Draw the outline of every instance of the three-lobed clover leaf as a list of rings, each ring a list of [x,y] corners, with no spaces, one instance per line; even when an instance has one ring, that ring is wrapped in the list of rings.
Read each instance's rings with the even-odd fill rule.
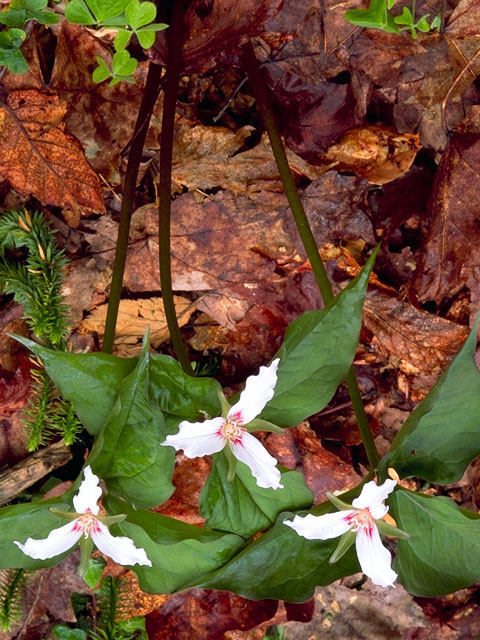
[[[134,80],[132,77],[138,65],[138,61],[135,58],[131,57],[127,50],[116,52],[112,59],[112,70],[110,70],[104,60],[98,56],[97,57],[98,66],[94,71],[92,77],[95,83],[99,83],[111,77],[110,85],[114,86],[123,80],[134,84]]]
[[[21,29],[28,20],[36,20],[38,23],[48,25],[59,22],[59,16],[46,8],[49,0],[11,0],[9,7],[6,11],[0,12],[0,23]]]
[[[130,29],[120,27],[114,42],[115,51],[120,51],[124,49],[129,42],[132,35],[135,33],[142,48],[147,49],[153,46],[156,32],[165,29],[168,25],[161,23],[154,24],[157,10],[154,4],[148,1],[131,0],[125,10],[125,18],[126,24]]]
[[[25,73],[28,69],[28,65],[20,49],[21,46],[26,37],[25,30],[14,28],[8,29],[10,30],[0,32],[0,65],[8,68],[13,73]]]

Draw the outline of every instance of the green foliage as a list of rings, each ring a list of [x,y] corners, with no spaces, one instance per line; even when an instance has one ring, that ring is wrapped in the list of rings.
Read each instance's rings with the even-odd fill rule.
[[[280,626],[276,625],[273,625],[268,627],[266,631],[266,635],[263,636],[262,640],[285,640],[285,627]]]
[[[310,507],[313,501],[313,494],[305,484],[302,474],[293,470],[282,473],[283,489],[263,489],[258,486],[249,469],[242,463],[238,463],[233,483],[228,481],[228,462],[224,453],[220,452],[214,456],[214,465],[200,496],[200,507],[202,514],[206,519],[206,525],[214,529],[236,533],[245,537],[250,537],[258,531],[266,530],[273,525],[278,514],[283,511]]]
[[[11,0],[7,10],[0,12],[0,23],[12,27],[22,29],[28,20],[34,20],[41,24],[48,25],[58,23],[59,19],[58,15],[47,9],[48,0]]]
[[[429,25],[428,20],[430,14],[426,14],[416,21],[414,16],[408,7],[403,7],[401,15],[393,16],[390,12],[395,3],[395,0],[371,0],[368,9],[354,9],[347,11],[344,15],[345,19],[355,25],[367,28],[373,28],[382,30],[388,33],[399,33],[406,30],[410,31],[412,38],[417,39],[417,31],[425,33],[435,29],[439,29],[441,22],[441,18],[438,14]]]
[[[0,31],[0,66],[5,66],[12,72],[17,74],[24,73],[28,70],[28,65],[20,49],[21,46],[26,36],[25,32],[21,29],[12,28],[5,31]]]
[[[25,581],[25,569],[10,569],[0,571],[0,629],[5,632],[11,630],[14,625],[23,617],[23,601],[24,599],[23,592]]]
[[[385,478],[389,467],[393,467],[401,477],[416,476],[435,483],[442,484],[454,482],[460,479],[471,460],[480,454],[480,374],[474,361],[478,319],[465,344],[430,392],[410,415],[393,441],[390,452],[382,459],[378,472]]]
[[[331,305],[322,310],[306,312],[290,324],[285,334],[284,342],[275,357],[279,357],[278,378],[273,399],[267,404],[260,417],[283,427],[292,427],[325,407],[346,375],[352,363],[356,351],[361,324],[362,309],[369,277],[377,252],[375,251],[358,277],[353,280],[334,300]]]
[[[155,4],[149,1],[131,0],[71,0],[66,8],[65,14],[67,19],[74,23],[89,25],[106,26],[117,31],[114,43],[115,53],[112,59],[112,69],[102,58],[97,57],[97,66],[93,73],[93,81],[99,83],[111,78],[109,85],[113,86],[122,81],[134,83],[133,75],[139,63],[126,49],[134,33],[143,49],[147,49],[153,46],[156,32],[165,29],[168,25],[161,23],[154,23],[157,11]]]
[[[419,596],[437,596],[450,593],[480,581],[480,515],[460,508],[449,498],[430,496],[399,489],[392,496],[389,502],[392,514],[400,528],[410,534],[410,540],[398,540],[398,552],[394,566],[399,575],[399,580],[409,593]]]

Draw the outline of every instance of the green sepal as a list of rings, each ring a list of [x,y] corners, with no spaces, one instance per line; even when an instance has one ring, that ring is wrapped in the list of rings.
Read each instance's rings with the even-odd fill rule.
[[[255,418],[245,427],[249,433],[258,430],[284,434],[286,430],[266,420],[259,418]]]
[[[97,519],[108,527],[124,520],[127,518],[127,514],[117,514],[119,515],[97,516],[96,517]]]
[[[375,520],[375,522],[381,535],[386,536],[395,537],[403,539],[409,539],[410,535],[406,532],[394,526],[389,524],[383,520]]]
[[[350,530],[345,533],[341,536],[338,544],[335,550],[329,559],[329,563],[332,564],[341,558],[351,547],[355,543],[356,533]]]
[[[326,496],[331,503],[340,510],[351,510],[355,508],[352,505],[345,502],[330,492],[326,491]]]
[[[237,467],[237,460],[233,454],[229,444],[227,443],[223,450],[227,459],[229,467],[227,476],[227,480],[230,484],[233,483]]]
[[[91,554],[93,550],[93,542],[90,536],[86,537],[82,535],[82,537],[79,542],[80,546],[81,554],[81,558],[78,570],[78,572],[81,578],[84,579],[88,571],[90,564],[90,560]]]
[[[218,388],[217,390],[217,394],[221,407],[221,418],[222,416],[225,420],[227,419],[227,415],[231,407],[224,394],[222,388]]]
[[[61,518],[69,521],[73,521],[79,517],[79,514],[75,512],[67,511],[53,507],[51,507],[48,509],[50,513]]]

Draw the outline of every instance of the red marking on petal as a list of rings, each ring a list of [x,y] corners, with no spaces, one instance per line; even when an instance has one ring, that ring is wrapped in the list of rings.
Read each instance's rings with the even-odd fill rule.
[[[242,424],[243,420],[243,415],[241,410],[240,411],[236,411],[234,414],[228,416],[228,420],[231,422]]]

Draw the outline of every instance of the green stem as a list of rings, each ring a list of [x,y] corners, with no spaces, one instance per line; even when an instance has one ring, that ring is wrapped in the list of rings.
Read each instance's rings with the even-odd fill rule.
[[[334,293],[303,206],[295,185],[275,119],[266,82],[255,55],[252,43],[248,41],[243,48],[243,59],[248,75],[250,84],[257,102],[257,107],[267,131],[284,189],[303,244],[308,257],[319,289],[325,305],[330,304],[334,298]],[[346,380],[359,429],[371,469],[375,469],[379,461],[379,456],[375,446],[363,405],[353,365],[347,373]]]
[[[131,218],[133,210],[137,178],[144,145],[152,113],[159,94],[162,67],[150,62],[145,87],[136,123],[129,153],[123,189],[123,193],[112,280],[107,312],[102,350],[107,353],[112,352],[123,281],[127,252]]]
[[[158,196],[159,200],[159,252],[160,282],[166,318],[172,344],[177,357],[185,373],[194,375],[180,331],[176,314],[172,286],[171,263],[170,223],[171,219],[171,180],[174,125],[178,87],[182,61],[182,52],[184,36],[183,22],[184,16],[184,0],[174,0],[169,21],[170,26],[166,33],[168,48],[165,89],[160,146],[160,162]]]

